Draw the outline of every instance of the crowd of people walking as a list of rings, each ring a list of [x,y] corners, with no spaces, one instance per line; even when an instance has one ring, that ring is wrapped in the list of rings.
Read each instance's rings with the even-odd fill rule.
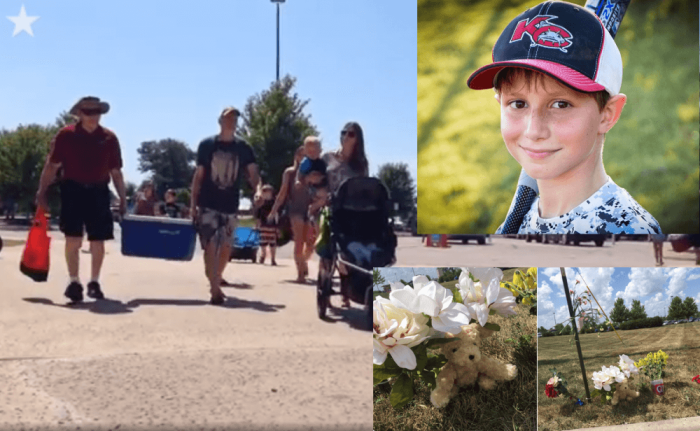
[[[365,154],[363,133],[359,124],[350,121],[340,131],[340,148],[323,153],[320,138],[308,135],[295,153],[293,164],[283,171],[279,193],[271,185],[262,183],[252,147],[236,134],[240,110],[228,106],[218,117],[220,132],[203,140],[198,146],[189,207],[177,201],[176,190],[168,189],[160,203],[153,182],[145,182],[136,197],[133,213],[139,215],[193,219],[204,254],[205,274],[210,286],[211,304],[222,304],[226,298],[220,286],[227,284],[222,277],[231,252],[233,236],[238,223],[239,203],[242,177],[246,178],[254,192],[253,204],[256,226],[260,233],[260,248],[259,263],[264,263],[269,255],[271,265],[276,265],[276,248],[281,218],[285,216],[289,218],[294,246],[294,259],[298,282],[305,283],[309,274],[308,262],[315,250],[321,209],[329,204],[330,198],[345,179],[368,175],[368,162]],[[60,229],[66,236],[66,258],[70,280],[64,295],[75,303],[83,300],[83,287],[79,278],[79,251],[86,232],[92,258],[91,279],[87,286],[87,295],[96,299],[104,298],[99,278],[104,256],[104,242],[114,238],[108,186],[111,180],[118,193],[120,215],[126,214],[126,193],[122,171],[123,164],[119,142],[115,133],[99,125],[101,115],[108,113],[110,106],[98,97],[82,97],[69,111],[78,121],[61,129],[53,139],[41,177],[36,199],[38,205],[47,210],[46,194],[48,188],[57,178],[57,172],[63,171],[60,179],[61,201]],[[349,305],[348,297],[344,295],[344,304]]]

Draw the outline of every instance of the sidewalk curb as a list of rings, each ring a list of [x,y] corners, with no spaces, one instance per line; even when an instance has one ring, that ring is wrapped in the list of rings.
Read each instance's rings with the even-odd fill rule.
[[[588,431],[592,430],[599,431],[649,431],[653,430],[676,431],[700,431],[700,416],[688,418],[676,419],[653,422],[648,422],[611,426],[607,426],[592,428],[581,428],[568,431]]]

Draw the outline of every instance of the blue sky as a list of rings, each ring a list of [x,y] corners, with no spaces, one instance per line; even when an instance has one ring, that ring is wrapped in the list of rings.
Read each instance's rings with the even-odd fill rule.
[[[194,149],[203,138],[218,132],[217,117],[223,107],[233,105],[242,108],[249,96],[269,87],[275,78],[276,56],[276,6],[267,0],[215,0],[204,2],[152,1],[7,0],[0,3],[0,128],[12,129],[21,124],[51,124],[81,96],[95,95],[110,103],[113,110],[103,117],[102,124],[115,131],[121,142],[127,180],[139,183],[144,176],[138,172],[136,150],[142,141],[170,138],[182,140]],[[371,173],[375,174],[379,165],[388,162],[408,162],[414,181],[416,177],[416,28],[417,0],[357,0],[353,1],[289,0],[280,7],[280,75],[289,74],[298,78],[296,90],[303,99],[311,99],[306,111],[320,130],[325,151],[339,147],[339,131],[347,121],[355,120],[363,127]],[[31,26],[34,36],[22,32],[13,37],[14,23],[5,17],[18,15],[23,4],[27,15],[40,17]]]
[[[392,268],[379,268],[380,274],[389,282],[397,282],[403,279],[405,281],[411,281],[414,275],[427,275],[434,279],[438,278],[437,268],[428,268],[418,267],[414,268],[408,267],[394,267]]]
[[[666,316],[672,296],[678,296],[684,299],[690,295],[700,307],[700,268],[566,268],[568,285],[575,288],[577,293],[585,291],[585,283],[575,284],[577,279],[583,278],[608,316],[617,298],[623,298],[629,310],[633,299],[640,300],[648,316]],[[563,322],[569,315],[564,294],[560,268],[538,268],[538,326],[549,328],[555,325],[555,312],[557,324]]]

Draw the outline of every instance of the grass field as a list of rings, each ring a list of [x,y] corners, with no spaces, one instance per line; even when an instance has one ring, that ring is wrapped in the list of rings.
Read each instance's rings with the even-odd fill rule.
[[[518,368],[518,377],[510,382],[501,383],[492,391],[481,390],[476,387],[463,388],[445,409],[437,409],[429,401],[430,388],[416,382],[416,395],[413,402],[398,410],[393,409],[389,401],[390,388],[387,384],[375,386],[373,395],[374,405],[374,431],[401,430],[434,430],[447,431],[470,430],[535,430],[537,402],[536,385],[536,317],[529,314],[529,306],[518,305],[517,315],[506,318],[499,316],[491,316],[488,321],[500,325],[501,330],[483,342],[482,352],[491,357],[495,357],[506,363],[514,363]],[[511,280],[514,270],[508,270],[503,280]],[[520,341],[515,343],[505,342],[509,337]],[[450,287],[456,282],[446,282],[443,286]],[[525,336],[530,336],[530,341],[525,340]]]
[[[569,383],[569,389],[583,399],[585,395],[575,344],[571,345],[569,341],[574,337],[563,336],[540,338],[538,345],[538,378],[539,388],[538,431],[550,431],[656,421],[668,419],[700,416],[700,386],[690,379],[700,373],[700,322],[667,326],[618,332],[626,345],[622,345],[614,333],[590,334],[581,335],[581,345],[590,391],[594,389],[591,378],[593,373],[600,370],[602,366],[618,365],[620,354],[626,354],[636,362],[650,352],[655,352],[661,349],[669,355],[664,379],[665,396],[655,396],[649,389],[649,379],[641,373],[635,380],[635,385],[646,382],[646,387],[640,391],[639,398],[622,402],[616,406],[595,403],[576,408],[570,400],[561,398],[551,399],[544,396],[544,386],[551,376],[550,367],[563,372]]]

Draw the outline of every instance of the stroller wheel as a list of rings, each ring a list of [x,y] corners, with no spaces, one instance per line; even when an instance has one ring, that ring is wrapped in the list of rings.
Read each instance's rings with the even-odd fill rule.
[[[331,285],[332,281],[332,275],[325,271],[323,262],[319,266],[319,270],[317,282],[317,311],[319,318],[324,319],[326,316],[326,311],[330,304]]]

